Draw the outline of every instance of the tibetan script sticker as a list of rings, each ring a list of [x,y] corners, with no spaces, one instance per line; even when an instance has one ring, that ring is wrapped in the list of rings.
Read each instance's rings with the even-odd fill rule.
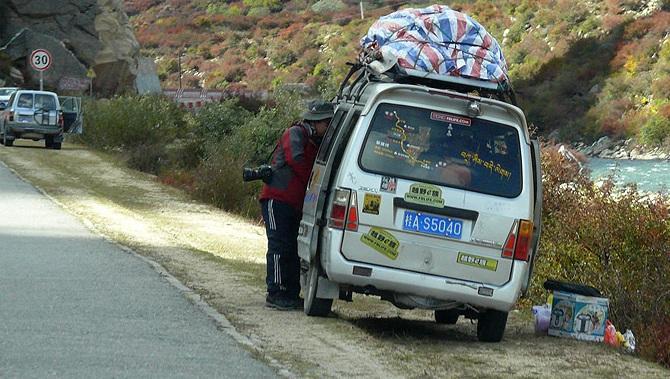
[[[411,185],[408,192],[404,196],[404,200],[411,203],[419,204],[434,207],[444,207],[444,200],[442,197],[442,191],[438,186],[420,183],[416,183]]]
[[[364,197],[363,209],[362,212],[370,214],[379,215],[379,211],[381,200],[381,195],[366,193]]]
[[[399,252],[399,242],[395,237],[385,230],[383,229],[372,227],[368,233],[361,236],[361,242],[376,251],[384,255],[390,259],[393,260],[397,259]]]

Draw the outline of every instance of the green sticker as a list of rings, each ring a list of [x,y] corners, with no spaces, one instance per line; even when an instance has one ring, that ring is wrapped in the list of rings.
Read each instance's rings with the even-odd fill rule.
[[[437,186],[429,184],[416,183],[411,185],[408,192],[404,196],[405,201],[412,203],[436,207],[444,207],[444,200],[442,197],[441,189]]]
[[[369,231],[368,233],[361,236],[361,242],[369,247],[393,260],[395,260],[398,256],[399,242],[395,237],[385,230],[373,227]]]
[[[494,259],[486,258],[479,256],[459,252],[457,259],[458,263],[467,265],[488,270],[493,271],[497,271],[498,261]]]

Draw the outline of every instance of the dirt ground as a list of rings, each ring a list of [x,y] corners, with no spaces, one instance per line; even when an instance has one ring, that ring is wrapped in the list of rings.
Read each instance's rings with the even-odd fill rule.
[[[296,377],[368,377],[372,378],[421,377],[670,377],[669,370],[599,344],[534,335],[531,316],[527,312],[515,311],[511,313],[504,339],[495,345],[476,341],[476,326],[466,319],[452,326],[436,325],[431,312],[400,310],[375,298],[355,296],[352,303],[335,301],[333,314],[327,318],[310,318],[299,312],[281,312],[264,308],[265,242],[264,229],[216,208],[196,202],[180,191],[159,183],[155,177],[130,170],[112,156],[91,151],[82,146],[65,143],[61,151],[46,150],[38,142],[18,141],[14,147],[0,147],[0,160],[22,177],[40,189],[98,233],[158,263],[234,325],[234,333],[256,356],[273,364],[280,375]]]

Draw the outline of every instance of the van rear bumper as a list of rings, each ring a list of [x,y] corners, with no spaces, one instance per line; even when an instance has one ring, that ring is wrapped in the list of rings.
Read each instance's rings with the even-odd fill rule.
[[[407,294],[447,301],[455,301],[481,308],[494,309],[507,312],[513,308],[521,294],[523,274],[527,267],[526,262],[515,262],[513,267],[511,280],[501,286],[488,285],[455,279],[360,263],[348,261],[339,253],[329,254],[324,254],[322,263],[329,280],[336,283],[361,287],[371,286],[379,290],[385,290],[400,294]],[[354,266],[367,268],[372,270],[370,276],[353,275]],[[491,296],[480,295],[479,290],[483,287],[494,290]]]

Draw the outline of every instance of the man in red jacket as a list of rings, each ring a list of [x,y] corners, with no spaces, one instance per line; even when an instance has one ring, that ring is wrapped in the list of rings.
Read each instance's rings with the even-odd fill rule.
[[[283,132],[272,158],[273,175],[263,186],[260,198],[268,241],[266,282],[267,286],[266,306],[282,310],[302,309],[303,304],[299,297],[300,287],[299,279],[300,273],[300,265],[297,250],[297,240],[299,224],[302,216],[302,206],[308,181],[321,139],[325,133],[333,115],[333,104],[321,101],[313,101],[308,104],[308,109],[303,114],[303,120],[295,123]]]

